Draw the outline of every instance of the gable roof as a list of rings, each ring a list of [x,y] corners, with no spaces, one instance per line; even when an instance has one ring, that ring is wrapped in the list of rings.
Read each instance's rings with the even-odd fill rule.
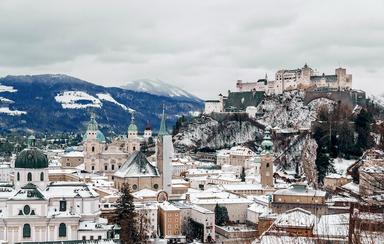
[[[44,200],[48,199],[46,197],[40,190],[37,186],[31,183],[28,183],[28,184],[22,187],[21,188],[16,194],[9,198],[9,200],[29,200],[27,201],[34,200]]]
[[[278,227],[285,227],[304,228],[313,228],[314,225],[316,221],[316,216],[314,215],[310,212],[306,210],[299,208],[296,208],[289,210],[284,213],[275,221],[275,225]]]
[[[135,152],[131,154],[127,160],[122,166],[122,167],[115,172],[114,176],[121,177],[121,178],[140,177],[145,177],[160,176],[157,167],[151,164],[143,153],[139,151],[135,151]]]

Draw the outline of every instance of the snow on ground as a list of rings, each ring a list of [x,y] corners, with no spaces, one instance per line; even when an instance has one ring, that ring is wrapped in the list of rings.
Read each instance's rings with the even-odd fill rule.
[[[12,110],[11,110],[7,107],[0,107],[0,113],[9,114],[7,115],[15,116],[24,115],[22,114],[27,114],[27,112],[26,111]]]
[[[66,109],[78,109],[90,107],[100,108],[102,105],[101,101],[97,98],[82,91],[66,91],[64,92],[59,94],[55,96],[55,100],[59,103],[61,103],[62,107]]]
[[[130,112],[132,112],[136,111],[116,101],[110,94],[106,93],[98,93],[96,94],[99,99],[102,100],[114,103],[117,105]]]
[[[101,108],[103,104],[102,101],[110,102],[115,104],[130,112],[136,111],[116,101],[110,94],[106,93],[97,93],[96,95],[97,97],[91,95],[85,92],[81,91],[66,91],[56,95],[55,98],[56,101],[61,104],[64,109],[81,109],[91,107],[97,108]]]
[[[14,89],[14,87],[10,86],[1,85],[0,83],[0,92],[17,92],[17,89]]]

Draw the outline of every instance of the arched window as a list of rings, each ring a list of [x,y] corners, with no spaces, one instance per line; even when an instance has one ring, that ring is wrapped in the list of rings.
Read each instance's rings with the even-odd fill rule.
[[[108,170],[108,166],[109,165],[105,164],[104,169],[107,170]]]
[[[112,170],[116,169],[115,168],[115,165],[113,163],[111,166]]]
[[[133,145],[133,151],[137,150],[136,149],[135,145],[134,147]]]
[[[44,173],[42,171],[40,174],[40,180],[43,181],[44,181]]]
[[[63,223],[62,222],[59,226],[59,237],[66,237],[66,225]]]
[[[17,176],[17,181],[20,181],[20,173],[18,171]]]
[[[26,238],[31,237],[31,228],[29,224],[24,224],[23,229],[23,238]]]
[[[32,181],[32,173],[30,172],[28,172],[27,177],[27,181]]]
[[[94,152],[95,151],[95,147],[93,145],[92,147],[92,152]]]
[[[269,167],[269,163],[267,163],[266,166],[267,169]]]

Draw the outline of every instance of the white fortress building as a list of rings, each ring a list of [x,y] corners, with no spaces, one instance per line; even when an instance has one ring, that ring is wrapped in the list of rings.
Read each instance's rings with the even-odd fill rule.
[[[320,75],[306,64],[302,68],[294,69],[286,69],[278,70],[275,74],[274,79],[268,79],[267,74],[265,77],[254,82],[244,82],[241,80],[236,81],[236,92],[228,92],[228,96],[223,96],[221,93],[218,100],[205,100],[204,114],[227,112],[234,110],[230,107],[236,107],[236,109],[244,110],[248,107],[254,106],[261,100],[264,95],[277,95],[281,94],[285,91],[297,90],[320,89],[328,89],[334,91],[347,91],[352,89],[352,75],[347,73],[345,68],[339,68],[335,69],[335,74],[326,75],[324,73]],[[251,110],[248,114],[254,114]],[[239,108],[244,106],[244,108]]]
[[[74,240],[87,240],[108,239],[112,237],[114,225],[108,225],[106,219],[100,218],[99,195],[86,184],[81,182],[60,182],[50,183],[48,179],[48,158],[44,153],[35,147],[34,137],[29,137],[28,148],[20,152],[15,161],[13,184],[0,184],[0,242],[5,241],[8,243],[31,242],[63,241]]]
[[[298,89],[319,88],[327,88],[341,90],[348,90],[352,89],[352,75],[347,73],[345,68],[339,68],[335,69],[335,74],[330,75],[320,74],[322,75],[316,74],[316,72],[306,64],[301,68],[290,70],[282,69],[284,70],[278,70],[275,75],[274,80],[268,80],[268,76],[255,82],[247,82],[245,83],[240,80],[237,80],[236,87],[239,92],[256,90],[254,91],[263,91],[268,95],[281,94],[285,91]]]

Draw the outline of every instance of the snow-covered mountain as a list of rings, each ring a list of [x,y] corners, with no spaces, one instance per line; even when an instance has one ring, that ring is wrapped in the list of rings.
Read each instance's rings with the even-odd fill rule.
[[[155,133],[159,127],[160,117],[162,110],[162,105],[165,104],[169,129],[180,115],[190,113],[202,109],[203,105],[202,100],[183,99],[157,95],[113,87],[105,87],[65,75],[61,75],[44,74],[46,75],[7,76],[0,79],[0,131],[28,131],[32,130],[38,132],[80,132],[84,131],[86,123],[89,119],[91,112],[95,112],[99,123],[105,132],[124,133],[129,125],[132,110],[136,113],[137,126],[142,130],[148,122],[152,125]]]
[[[186,99],[197,100],[199,99],[195,96],[180,88],[157,79],[156,80],[146,79],[141,79],[139,80],[131,81],[126,83],[122,88],[135,91],[141,92],[145,92],[156,95],[172,97],[173,98],[181,98]]]

